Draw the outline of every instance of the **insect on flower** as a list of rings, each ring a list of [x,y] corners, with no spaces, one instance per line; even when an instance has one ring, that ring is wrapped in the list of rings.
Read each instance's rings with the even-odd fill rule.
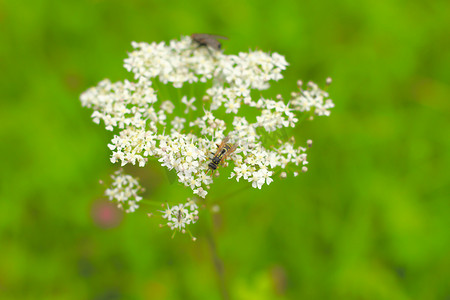
[[[227,135],[222,141],[220,145],[217,145],[218,148],[211,161],[208,165],[208,168],[207,173],[210,169],[213,172],[218,168],[219,164],[223,163],[228,156],[236,150],[237,146],[236,144],[232,144],[228,142],[230,138]]]
[[[221,50],[221,43],[216,39],[225,39],[227,40],[228,38],[223,36],[206,34],[192,34],[191,37],[198,45],[198,47],[208,47],[208,46],[217,51]]]
[[[183,219],[183,210],[180,208],[177,213],[176,216],[178,224],[179,223],[181,223]]]

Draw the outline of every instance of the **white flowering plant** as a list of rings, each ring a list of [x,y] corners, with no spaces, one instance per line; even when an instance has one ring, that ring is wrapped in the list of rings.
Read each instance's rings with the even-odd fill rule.
[[[293,137],[278,141],[275,145],[268,145],[265,139],[268,135],[297,126],[301,120],[315,116],[328,116],[334,104],[326,92],[310,81],[306,86],[298,80],[298,90],[291,92],[287,101],[280,94],[274,99],[263,97],[261,93],[270,87],[270,82],[282,79],[282,72],[288,65],[284,57],[277,53],[267,53],[260,51],[252,51],[231,55],[206,47],[200,47],[190,36],[184,36],[179,40],[173,40],[168,43],[131,43],[134,49],[124,61],[124,67],[134,74],[134,79],[112,83],[108,78],[83,93],[80,98],[82,105],[93,110],[92,117],[95,124],[103,123],[106,129],[115,133],[108,146],[112,152],[110,160],[123,166],[130,164],[145,167],[150,159],[157,160],[163,167],[176,172],[179,183],[191,189],[198,198],[205,198],[219,171],[211,172],[208,165],[219,144],[226,138],[235,149],[222,164],[221,168],[229,169],[229,180],[246,180],[254,188],[260,189],[265,185],[269,185],[278,172],[283,179],[291,172],[295,177],[300,172],[305,172],[307,163],[306,147],[296,146]],[[126,204],[125,212],[133,212],[138,206],[140,185],[128,176],[117,172],[113,177],[113,186],[105,191],[107,196],[122,208]],[[170,229],[184,232],[186,225],[194,223],[198,217],[197,205],[190,200],[186,203],[167,207],[162,213]]]

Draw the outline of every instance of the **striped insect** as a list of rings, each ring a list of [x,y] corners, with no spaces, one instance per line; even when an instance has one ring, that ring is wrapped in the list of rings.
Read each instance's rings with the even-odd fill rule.
[[[219,166],[219,164],[223,163],[228,156],[236,150],[237,146],[238,145],[229,143],[230,138],[227,135],[222,141],[220,145],[216,144],[218,148],[215,154],[213,154],[211,161],[208,165],[208,169],[206,173],[211,169],[213,173]]]

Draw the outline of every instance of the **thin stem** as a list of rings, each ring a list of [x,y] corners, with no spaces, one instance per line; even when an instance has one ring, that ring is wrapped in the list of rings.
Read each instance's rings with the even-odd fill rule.
[[[307,112],[303,112],[303,113],[301,117],[299,117],[297,124],[298,125],[306,119],[310,117],[312,115],[311,111]]]
[[[154,89],[155,89],[159,99],[162,101],[163,100],[166,98],[164,94],[168,94],[167,93],[167,89],[165,93],[163,91],[161,88],[162,83],[159,82],[159,79],[156,78],[152,80],[152,84]]]
[[[216,203],[228,198],[232,198],[231,197],[236,195],[245,190],[250,188],[252,186],[248,184],[243,187],[239,189],[229,193],[224,196],[221,197],[215,200],[210,202],[211,203]]]
[[[218,254],[213,232],[212,225],[212,221],[210,226],[206,226],[206,235],[214,266],[219,284],[221,295],[223,300],[229,300],[229,294],[226,283],[225,278],[225,274],[224,265]]]
[[[196,92],[194,92],[194,83],[196,87],[199,84],[194,82],[193,83],[189,85],[189,99],[195,96],[198,96]],[[196,100],[198,100],[197,98]]]

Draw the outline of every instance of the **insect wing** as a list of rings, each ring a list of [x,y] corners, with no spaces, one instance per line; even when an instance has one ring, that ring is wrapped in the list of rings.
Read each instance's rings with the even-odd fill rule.
[[[228,40],[228,37],[217,35],[207,35],[211,38],[217,39],[221,39]]]
[[[218,145],[218,148],[215,154],[215,155],[219,155],[218,154],[225,146],[229,139],[229,137],[225,137],[222,141],[220,145]]]
[[[210,39],[223,39],[228,40],[228,38],[224,36],[208,34],[196,34],[196,33],[191,35],[191,38],[199,42],[204,41]]]
[[[237,148],[237,144],[233,144],[235,145],[232,145],[230,149],[225,153],[221,159],[221,162],[225,161],[227,157],[233,153]]]
[[[229,138],[227,135],[222,141],[220,145],[218,145],[218,148],[215,154],[214,153],[213,161],[220,162],[218,161],[222,160],[223,155],[227,153],[221,154],[222,151],[226,145],[229,139]]]
[[[211,38],[208,38],[206,42],[207,45],[216,50],[220,50],[221,48],[221,43],[215,39]]]
[[[216,39],[229,39],[226,37],[217,35],[203,34],[192,34],[190,37],[200,45],[204,46],[208,46],[216,50],[220,50],[221,48],[221,43]]]
[[[227,136],[222,140],[222,144],[224,145],[231,139],[229,138],[231,137]]]

